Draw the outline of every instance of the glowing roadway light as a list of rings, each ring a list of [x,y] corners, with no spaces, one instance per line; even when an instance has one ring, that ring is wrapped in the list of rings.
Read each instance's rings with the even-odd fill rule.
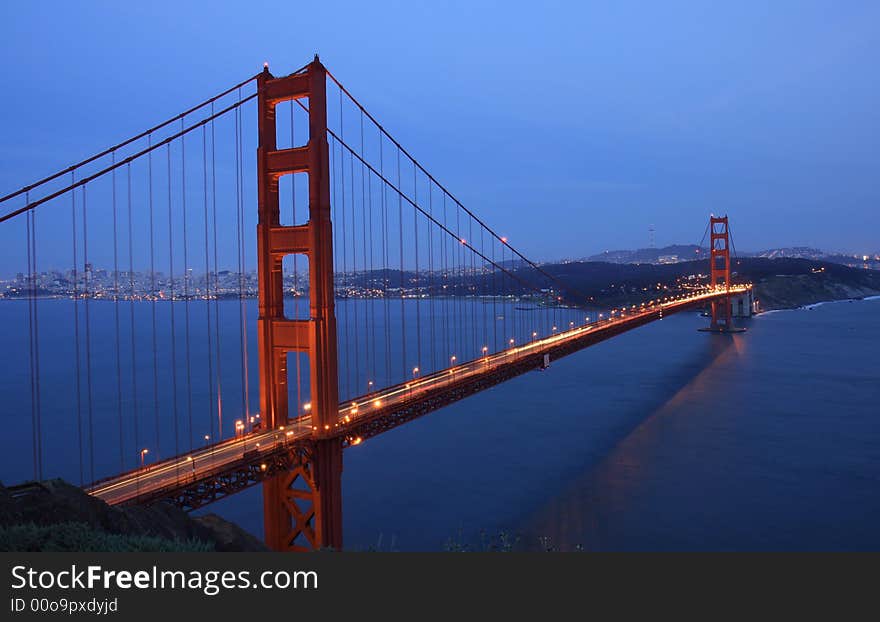
[[[512,338],[509,341],[509,343],[512,347],[514,344],[514,338]]]
[[[311,403],[312,402],[308,402],[303,404],[303,409],[305,412],[309,412],[310,411],[312,406]]]
[[[454,365],[457,358],[455,355],[452,355],[450,358],[450,362],[453,366]]]
[[[210,436],[206,434],[205,436],[204,434],[204,440],[207,441],[205,442],[210,441]]]
[[[532,334],[533,339],[536,338],[537,338],[537,332],[535,331],[533,331]]]
[[[360,437],[356,437],[351,441],[351,445],[358,445],[362,443],[363,441],[364,440]]]
[[[382,401],[379,399],[375,399],[372,404],[376,408],[378,408],[382,406]]]
[[[508,239],[507,237],[501,237],[501,242],[505,244],[507,243]]]
[[[141,464],[142,469],[145,465],[145,455],[149,453],[149,451],[146,447],[139,452]]]
[[[419,371],[419,367],[414,367],[412,371],[413,377],[416,378],[417,378],[420,370]]]

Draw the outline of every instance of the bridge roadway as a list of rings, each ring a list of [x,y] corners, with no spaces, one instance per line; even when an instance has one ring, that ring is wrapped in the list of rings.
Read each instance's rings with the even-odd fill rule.
[[[275,430],[255,431],[102,480],[87,488],[87,492],[111,504],[147,503],[167,498],[186,509],[193,509],[254,484],[289,466],[289,454],[299,448],[306,447],[316,438],[338,438],[345,446],[357,445],[365,439],[528,371],[541,367],[545,354],[555,359],[662,317],[724,296],[726,292],[702,289],[695,293],[627,309],[612,316],[468,362],[340,404],[338,422],[333,429],[316,430],[307,415]],[[744,293],[749,286],[731,287],[730,294]]]

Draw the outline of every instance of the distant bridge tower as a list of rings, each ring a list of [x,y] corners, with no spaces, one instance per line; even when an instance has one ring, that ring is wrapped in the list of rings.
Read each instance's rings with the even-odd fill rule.
[[[263,423],[271,430],[288,423],[288,352],[308,353],[313,439],[308,448],[293,452],[290,469],[265,481],[263,490],[265,538],[269,547],[279,551],[306,550],[323,547],[342,548],[341,500],[342,442],[329,436],[338,420],[337,350],[334,305],[332,229],[330,217],[330,174],[327,135],[326,70],[317,57],[304,71],[276,79],[266,67],[258,78],[258,242],[259,315],[258,329],[260,406]],[[283,309],[282,258],[296,253],[308,256],[310,293],[309,320],[285,318]],[[309,139],[305,146],[276,149],[276,104],[308,97]],[[279,177],[304,172],[308,173],[309,219],[305,225],[280,226]]]
[[[719,217],[710,216],[710,284],[713,289],[723,289],[727,292],[727,296],[711,301],[711,322],[708,331],[725,333],[732,332],[742,332],[746,329],[734,327],[732,320],[732,302],[730,294],[731,278],[730,244],[728,216]]]
[[[722,286],[729,291],[731,275],[730,262],[728,216],[718,217],[710,216],[710,284],[713,289]],[[732,325],[730,296],[723,299],[711,301],[711,329],[722,331],[729,329]]]

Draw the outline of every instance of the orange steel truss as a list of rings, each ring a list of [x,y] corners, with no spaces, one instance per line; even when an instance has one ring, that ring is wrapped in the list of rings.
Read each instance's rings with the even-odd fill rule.
[[[317,58],[302,71],[276,79],[266,67],[258,78],[258,210],[257,243],[259,291],[259,314],[258,327],[260,410],[263,423],[272,430],[288,423],[288,352],[307,352],[309,359],[311,416],[315,439],[308,451],[298,451],[290,470],[267,479],[263,484],[265,540],[271,549],[285,551],[327,547],[340,550],[342,543],[341,506],[342,441],[331,436],[338,417],[337,350],[334,305],[332,232],[330,214],[330,174],[327,135],[326,70]],[[284,256],[299,253],[309,257],[310,319],[287,319],[283,313],[282,261]],[[309,138],[307,145],[278,150],[276,138],[276,105],[281,102],[308,98]],[[281,175],[308,173],[309,218],[306,224],[281,227],[278,188]]]

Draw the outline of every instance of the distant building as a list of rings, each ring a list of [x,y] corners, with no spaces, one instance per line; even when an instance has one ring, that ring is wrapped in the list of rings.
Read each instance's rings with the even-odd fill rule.
[[[658,258],[658,264],[674,264],[679,262],[679,258],[678,255],[660,255]]]

